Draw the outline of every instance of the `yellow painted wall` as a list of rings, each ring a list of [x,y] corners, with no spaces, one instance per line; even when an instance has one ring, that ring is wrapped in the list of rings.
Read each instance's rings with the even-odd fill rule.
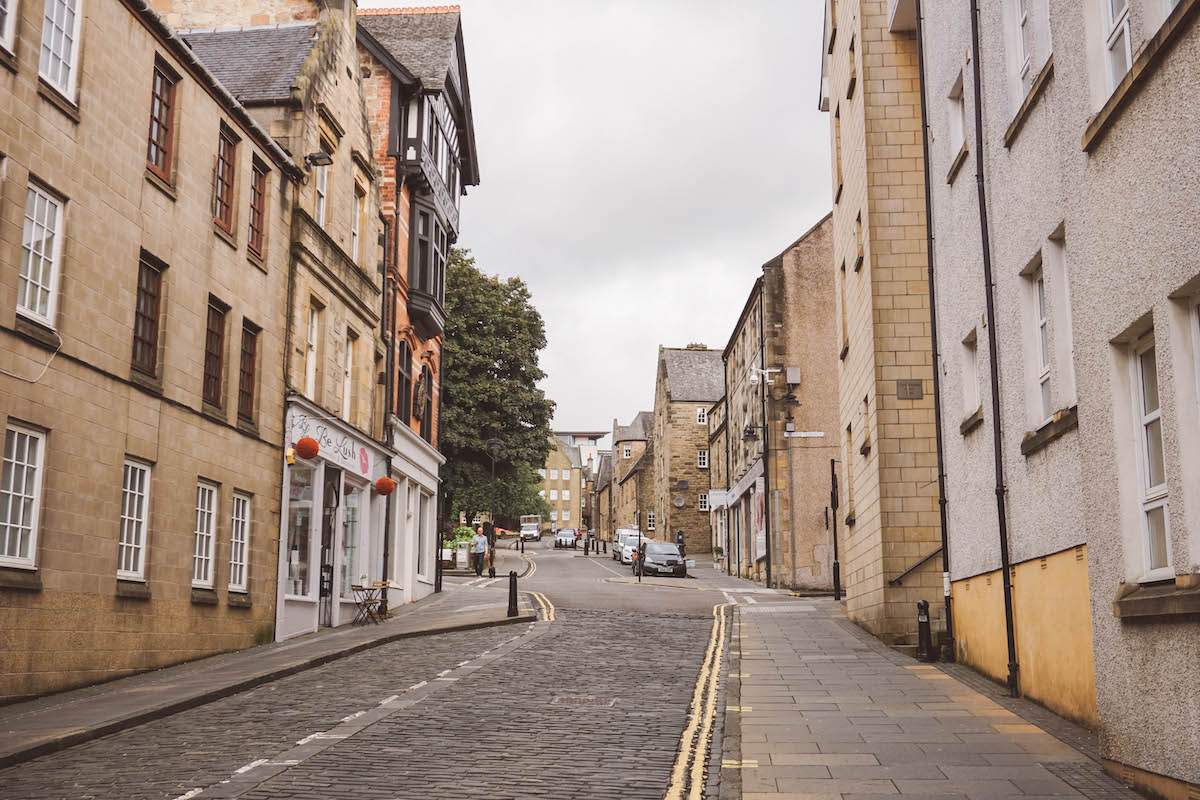
[[[1014,621],[1021,692],[1059,714],[1094,729],[1098,726],[1086,551],[1085,545],[1041,558],[1023,562],[1014,566],[1013,587]],[[1007,679],[1007,652],[1002,577],[999,570],[952,584],[955,636],[959,660],[1000,681]]]

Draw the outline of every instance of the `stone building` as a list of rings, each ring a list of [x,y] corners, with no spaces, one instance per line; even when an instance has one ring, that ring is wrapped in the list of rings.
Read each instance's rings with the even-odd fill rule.
[[[707,410],[724,395],[721,352],[697,343],[681,349],[660,347],[657,371],[654,416],[650,447],[654,452],[654,504],[658,537],[673,542],[682,531],[688,554],[711,553],[711,526],[708,509],[709,475],[709,433]]]
[[[542,484],[539,492],[550,508],[550,518],[543,521],[543,529],[549,532],[567,528],[580,529],[582,516],[582,499],[585,489],[578,445],[569,444],[566,436],[555,433],[550,439],[551,447],[545,466],[537,471]]]
[[[0,418],[4,422],[4,477],[0,485],[0,702],[78,686],[268,641],[273,637],[283,431],[283,376],[291,203],[304,173],[155,12],[140,3],[94,0],[80,6],[71,37],[43,37],[43,3],[7,4],[11,25],[0,24]]]
[[[844,526],[840,558],[850,618],[889,644],[912,640],[916,630],[915,602],[925,598],[937,614],[943,605],[935,432],[931,358],[920,106],[915,37],[889,30],[889,3],[872,0],[828,0],[823,41],[821,109],[830,112],[832,150],[834,311],[839,334],[839,401],[842,474],[838,522]]]
[[[1032,3],[981,4],[977,53],[967,8],[926,3],[924,76],[930,125],[931,197],[943,409],[954,629],[960,659],[1001,680],[1009,673],[992,431],[999,422],[1012,594],[1016,687],[1024,694],[1099,731],[1100,756],[1111,774],[1153,796],[1184,799],[1200,792],[1200,672],[1195,654],[1200,635],[1200,418],[1197,383],[1200,372],[1200,233],[1184,219],[1200,180],[1200,145],[1188,110],[1200,105],[1200,3],[1190,2]],[[980,216],[974,177],[980,166],[985,182],[995,314],[986,328]],[[998,389],[1000,415],[991,410]]]
[[[593,490],[592,509],[592,527],[597,538],[604,541],[611,541],[614,533],[613,512],[612,451],[601,451]]]
[[[397,487],[391,501],[386,576],[401,583],[401,599],[411,601],[433,592],[435,520],[440,466],[444,460],[438,449],[441,348],[444,326],[444,296],[447,259],[460,231],[460,199],[479,179],[473,120],[460,17],[457,6],[413,9],[359,9],[356,34],[367,113],[379,177],[386,271],[383,316],[385,356],[384,373],[385,440],[390,446],[390,474]],[[428,515],[421,508],[434,502]]]
[[[827,312],[833,307],[833,281],[828,268],[832,252],[831,219],[828,215],[780,254],[763,266],[723,353],[724,367],[728,478],[722,501],[729,509],[729,571],[775,586],[808,589],[832,589],[832,536],[826,511],[831,485],[830,461],[838,456],[836,318]]]
[[[291,254],[283,369],[286,398],[285,442],[289,455],[282,494],[287,500],[280,530],[276,640],[350,622],[356,614],[352,585],[383,577],[384,525],[388,501],[374,490],[375,482],[387,475],[387,451],[383,444],[383,392],[375,377],[383,370],[385,350],[380,336],[383,288],[379,191],[358,63],[353,3],[291,2],[240,7],[213,0],[177,0],[167,14],[194,53],[233,92],[280,145],[304,163],[305,174],[296,194],[290,222]],[[319,453],[306,460],[294,447],[302,437],[318,441]]]
[[[710,406],[707,413],[709,435],[708,439],[710,456],[708,505],[710,514],[711,544],[713,553],[724,562],[727,573],[734,573],[728,556],[733,548],[729,526],[729,508],[726,500],[729,484],[729,446],[725,400],[723,398]]]
[[[653,458],[650,440],[650,431],[654,423],[654,412],[638,412],[628,426],[621,426],[615,418],[613,424],[613,487],[612,492],[613,530],[621,528],[638,528],[648,534],[657,529],[656,508],[654,497],[654,481]]]

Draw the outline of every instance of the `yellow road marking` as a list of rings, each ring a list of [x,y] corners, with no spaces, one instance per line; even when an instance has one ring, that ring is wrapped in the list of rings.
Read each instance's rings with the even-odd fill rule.
[[[551,622],[556,621],[555,607],[548,597],[542,593],[530,590],[526,590],[530,595],[534,596],[541,606],[543,611],[543,620]]]
[[[752,706],[727,706],[727,710],[730,711],[746,713],[750,712],[753,710]]]
[[[722,768],[741,769],[747,769],[758,768],[758,761],[754,759],[747,759],[739,761],[738,760],[724,759],[722,762]]]

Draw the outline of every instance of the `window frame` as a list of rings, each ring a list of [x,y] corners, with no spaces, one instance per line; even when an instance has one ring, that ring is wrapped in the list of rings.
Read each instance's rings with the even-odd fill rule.
[[[351,245],[351,261],[357,265],[359,262],[360,240],[360,233],[362,218],[364,212],[366,195],[360,186],[356,182],[354,192],[354,210],[352,222],[350,243]]]
[[[247,246],[249,252],[260,260],[265,256],[266,238],[266,227],[267,185],[270,170],[255,156],[252,160]]]
[[[4,19],[0,26],[0,47],[7,51],[8,53],[13,54],[14,50],[14,44],[16,23],[19,13],[19,6],[20,0],[10,0],[9,4],[5,11]]]
[[[177,88],[180,79],[178,74],[160,57],[156,57],[153,69],[150,115],[147,137],[147,168],[168,184],[172,184]],[[159,94],[159,80],[160,76],[167,87],[165,98]],[[160,108],[165,105],[166,109],[165,118],[159,118],[156,113],[156,107]],[[161,168],[154,157],[156,148],[163,158]],[[156,124],[159,136],[155,136]]]
[[[1046,293],[1044,266],[1039,266],[1030,276],[1033,293],[1033,319],[1035,327],[1035,378],[1038,394],[1038,406],[1041,412],[1038,417],[1038,427],[1045,425],[1054,417],[1053,388],[1051,377],[1051,365],[1054,360],[1049,327],[1050,323],[1049,306]]]
[[[975,413],[981,408],[982,400],[979,378],[979,370],[978,353],[979,337],[977,328],[972,328],[971,332],[962,340],[963,359],[962,372],[963,406],[964,416],[969,416]]]
[[[1130,21],[1130,1],[1125,0],[1121,13],[1114,15],[1112,9],[1112,0],[1100,0],[1103,7],[1104,37],[1104,52],[1109,92],[1113,92],[1133,66]],[[1113,55],[1115,46],[1124,34],[1124,48],[1125,70],[1118,76],[1114,74],[1114,66]]]
[[[424,394],[424,407],[422,411],[420,436],[432,445],[433,433],[434,429],[432,420],[433,414],[433,403],[434,389],[432,385],[433,375],[431,367],[427,364],[422,367],[421,376],[426,388]]]
[[[161,333],[162,293],[163,274],[166,266],[143,250],[140,257],[135,293],[135,301],[131,358],[131,368],[151,377],[157,377],[159,365],[158,352]],[[154,275],[153,309],[143,309],[143,299],[151,294],[142,280],[148,275]],[[148,360],[139,360],[139,344],[146,350]],[[139,333],[143,319],[150,332],[145,335]]]
[[[410,425],[412,417],[413,373],[412,368],[412,349],[406,338],[400,337],[397,344],[399,351],[397,356],[399,384],[397,394],[397,399],[400,405],[397,410],[400,420],[406,425]]]
[[[550,469],[550,480],[555,480],[555,481],[559,480],[559,469]]]
[[[248,592],[250,539],[250,533],[252,521],[252,495],[245,492],[235,491],[232,496],[231,513],[230,546],[228,591],[243,593]],[[244,517],[239,519],[238,513],[239,503],[244,504]],[[241,531],[241,539],[238,538],[239,526]]]
[[[559,490],[555,489],[550,489],[549,491],[550,495],[549,499],[552,501],[559,501]]]
[[[239,138],[222,122],[219,132],[213,188],[213,222],[231,236],[236,229],[236,180]]]
[[[1169,486],[1165,451],[1162,440],[1162,404],[1156,357],[1157,352],[1153,328],[1134,341],[1130,349],[1131,360],[1133,401],[1132,409],[1136,440],[1141,541],[1143,573],[1139,581],[1143,583],[1174,578],[1169,506]],[[1151,548],[1149,524],[1149,514],[1159,508],[1163,510],[1165,565],[1156,568],[1151,566]],[[1161,484],[1149,485],[1150,463],[1147,428],[1158,421],[1163,474]],[[1142,365],[1142,356],[1152,351],[1155,357],[1155,391],[1159,398],[1158,406],[1151,412],[1145,410],[1145,375]]]
[[[347,329],[343,359],[342,372],[342,398],[341,418],[348,423],[352,422],[353,410],[354,389],[355,351],[359,337],[351,329]]]
[[[566,522],[570,522],[570,510],[565,508],[562,512],[562,516],[561,521]]]
[[[239,420],[254,425],[257,378],[258,339],[262,329],[248,320],[243,320],[242,335],[239,352],[238,416]],[[248,352],[247,339],[252,343]]]
[[[705,512],[710,511],[708,503],[708,493],[698,493],[698,511]]]
[[[632,446],[627,444],[623,446],[623,458],[626,459],[632,458]]]
[[[320,165],[315,167],[314,186],[314,208],[313,217],[319,227],[325,228],[328,202],[328,172],[330,165]],[[332,157],[335,149],[322,138],[320,149]]]
[[[206,311],[205,346],[202,373],[202,399],[204,403],[220,409],[224,408],[225,393],[224,378],[226,339],[229,307],[210,295]],[[216,339],[214,348],[214,314],[219,315],[219,330],[215,331]],[[210,381],[213,388],[210,392]]]
[[[317,399],[316,392],[318,384],[319,364],[318,358],[320,346],[321,316],[323,308],[310,298],[308,321],[305,343],[305,395],[315,403]]]
[[[543,482],[546,478],[547,474],[545,468],[541,468],[537,470],[539,477]]]
[[[44,4],[42,32],[39,42],[38,77],[74,104],[78,85],[80,40],[84,0],[47,0]],[[47,38],[47,24],[58,26],[47,14],[56,3],[63,7],[74,6],[72,10],[74,17],[71,35],[71,48],[69,61],[58,54],[60,62],[68,65],[68,78],[65,85],[47,73],[43,67],[41,53]],[[65,27],[62,32],[67,33]],[[54,51],[50,49],[52,56]]]
[[[214,567],[216,528],[216,519],[219,508],[219,485],[201,478],[196,484],[195,519],[194,529],[192,587],[210,589],[214,587]],[[202,514],[207,514],[208,529],[206,533],[201,530]],[[206,509],[201,506],[204,491],[207,492],[210,506]],[[201,554],[201,544],[206,538],[207,550]],[[201,563],[205,565],[204,577],[199,577]]]
[[[696,424],[706,425],[708,424],[707,417],[707,409],[702,406],[696,408]]]
[[[66,224],[66,201],[41,183],[31,180],[27,187],[25,208],[23,212],[21,255],[18,267],[18,279],[16,313],[51,329],[55,328],[62,259],[63,242]],[[35,253],[24,242],[33,240],[29,228],[31,224],[51,232],[52,240],[50,258],[46,261],[44,251],[36,256],[44,263],[48,263],[50,272],[49,278],[34,284],[32,280],[32,272],[26,276],[26,264],[32,262]],[[46,314],[21,303],[21,285],[22,281],[36,289],[26,291],[26,301],[29,297],[29,292],[44,289],[47,293]],[[37,221],[37,203],[34,201],[34,217],[29,217],[31,200],[42,199],[54,212],[52,229]]]
[[[570,501],[571,497],[570,496],[570,489],[563,489],[561,492],[561,496],[563,501]]]
[[[709,453],[708,449],[698,449],[697,454],[697,469],[708,469],[709,465]]]
[[[6,425],[3,449],[0,453],[0,464],[8,460],[8,440],[10,435],[16,434],[38,441],[37,454],[32,464],[36,472],[33,484],[33,493],[28,497],[32,501],[30,507],[28,556],[8,555],[0,550],[0,566],[27,569],[37,569],[37,547],[40,530],[42,504],[44,497],[43,491],[45,468],[45,457],[47,437],[45,432],[10,420]],[[0,492],[9,495],[10,521],[12,497],[17,496],[0,482]],[[5,531],[5,543],[11,533]],[[27,460],[23,462],[26,467],[31,463]],[[28,455],[28,444],[26,444],[26,458]],[[8,525],[8,520],[2,524]],[[17,550],[19,554],[19,540]]]
[[[145,569],[148,552],[149,512],[152,472],[151,464],[127,457],[124,461],[123,468],[122,498],[118,537],[117,565],[116,574],[118,579],[138,581],[145,581]],[[130,494],[138,495],[130,487],[130,475],[135,472],[141,474],[143,490],[140,494],[141,518],[130,515]],[[127,523],[132,523],[135,527],[140,525],[136,542],[128,541],[127,532],[128,528]],[[125,552],[133,552],[137,567],[133,569],[122,568],[127,563],[124,556]]]
[[[967,127],[967,118],[965,102],[965,83],[963,74],[961,70],[953,84],[947,97],[950,104],[949,115],[949,127],[950,157],[952,162],[966,144]]]
[[[647,530],[656,530],[656,518],[655,511],[649,510],[647,513],[646,518]]]
[[[1033,32],[1030,17],[1030,12],[1026,7],[1027,0],[1010,0],[1014,15],[1014,40],[1016,59],[1014,79],[1021,90],[1020,95],[1022,101],[1032,87],[1033,78],[1032,61],[1032,36]]]

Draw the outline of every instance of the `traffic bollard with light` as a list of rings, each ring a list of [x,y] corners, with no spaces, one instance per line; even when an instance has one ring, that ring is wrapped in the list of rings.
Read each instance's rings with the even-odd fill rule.
[[[934,661],[929,614],[929,606],[928,601],[922,599],[917,602],[918,614],[918,631],[917,660],[924,662]]]
[[[510,571],[509,578],[509,592],[507,616],[512,617],[518,616],[517,586],[517,573],[514,571]]]

